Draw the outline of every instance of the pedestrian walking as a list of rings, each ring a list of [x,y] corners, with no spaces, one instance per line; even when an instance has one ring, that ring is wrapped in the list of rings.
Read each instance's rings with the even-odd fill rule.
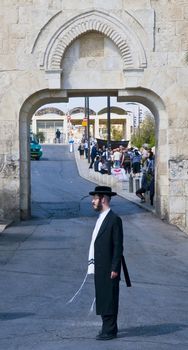
[[[93,166],[95,159],[95,158],[97,155],[98,154],[97,150],[97,146],[95,143],[92,147],[91,152],[91,161],[89,167],[90,170]]]
[[[60,139],[61,133],[59,129],[57,129],[56,132],[56,142],[60,143]]]
[[[79,145],[78,150],[80,155],[80,159],[84,159],[84,144],[82,141]]]
[[[131,171],[131,165],[130,152],[127,150],[125,150],[122,155],[121,164],[124,169],[126,174],[128,173],[129,175]]]
[[[100,214],[95,226],[90,244],[88,264],[88,274],[94,274],[96,305],[96,314],[101,315],[102,321],[102,329],[96,337],[97,340],[108,340],[116,338],[118,330],[117,322],[119,298],[119,286],[123,248],[123,231],[121,218],[114,213],[110,208],[110,203],[111,197],[116,195],[109,186],[97,186],[94,191],[88,193],[93,196],[92,203],[94,210]]]
[[[145,169],[143,169],[143,171],[141,181],[141,187],[136,190],[136,195],[141,199],[141,203],[144,203],[146,201],[144,193],[145,194],[148,190],[149,192],[150,183],[148,179],[147,174]]]
[[[120,168],[120,162],[122,154],[121,153],[119,149],[120,148],[118,148],[114,150],[114,167],[116,168]]]
[[[132,167],[133,171],[133,175],[139,174],[141,170],[141,161],[142,157],[138,150],[136,149],[135,149],[133,154],[131,155]]]
[[[98,168],[100,160],[100,156],[98,155],[97,155],[94,162],[94,171],[97,172],[99,171],[99,168]]]
[[[88,140],[86,139],[84,143],[84,146],[85,158],[88,159]]]

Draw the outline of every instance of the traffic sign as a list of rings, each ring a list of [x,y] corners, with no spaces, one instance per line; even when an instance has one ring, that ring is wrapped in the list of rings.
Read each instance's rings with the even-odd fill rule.
[[[87,118],[84,118],[82,121],[82,126],[87,126]]]

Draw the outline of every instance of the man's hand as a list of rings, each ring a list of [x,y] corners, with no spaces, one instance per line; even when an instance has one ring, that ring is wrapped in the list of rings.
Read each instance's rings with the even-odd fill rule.
[[[118,273],[113,271],[111,273],[111,279],[113,279],[117,277],[118,275]]]

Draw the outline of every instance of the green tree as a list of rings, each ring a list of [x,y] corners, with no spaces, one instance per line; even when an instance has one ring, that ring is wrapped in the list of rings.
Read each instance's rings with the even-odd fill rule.
[[[147,114],[142,123],[141,123],[139,128],[137,128],[131,138],[131,144],[139,148],[144,144],[148,144],[150,146],[148,147],[153,147],[155,144],[155,121],[152,115],[148,114]]]
[[[123,137],[123,131],[118,129],[114,127],[112,127],[111,130],[111,136],[112,140],[116,141],[120,141]]]
[[[43,143],[45,141],[45,137],[43,132],[38,132],[36,135],[36,136],[39,141],[39,142]]]

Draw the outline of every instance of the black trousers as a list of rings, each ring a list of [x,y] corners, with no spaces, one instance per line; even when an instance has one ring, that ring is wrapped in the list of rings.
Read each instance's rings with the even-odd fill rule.
[[[95,160],[95,158],[91,158],[91,160],[89,168],[92,168]]]
[[[117,334],[118,330],[117,323],[117,315],[101,315],[102,321],[103,322],[102,329],[102,333],[113,334]]]

